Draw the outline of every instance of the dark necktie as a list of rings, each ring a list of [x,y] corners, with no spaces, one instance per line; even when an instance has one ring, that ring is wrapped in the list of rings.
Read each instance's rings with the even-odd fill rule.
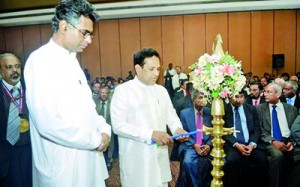
[[[100,115],[104,117],[106,116],[104,116],[105,114],[105,105],[104,107],[105,103],[104,101],[101,102]]]
[[[197,130],[202,129],[202,121],[200,112],[197,112],[196,128]],[[196,142],[198,145],[202,145],[202,142],[203,136],[202,132],[198,132],[196,135]]]
[[[239,142],[243,142],[244,144],[245,140],[243,132],[241,120],[240,115],[238,109],[238,107],[235,107],[235,126],[236,130],[241,131],[238,133],[236,133],[236,138]]]
[[[8,121],[6,138],[9,143],[10,141],[10,144],[15,145],[18,140],[19,140],[20,136],[20,124],[19,109],[14,102],[11,102],[10,104]],[[15,86],[11,91],[13,99],[15,99],[15,103],[18,100],[20,95],[18,90]]]
[[[279,123],[277,116],[276,105],[271,106],[273,107],[272,112],[272,124],[273,134],[273,138],[279,141],[283,140],[282,139],[282,136],[280,128]]]

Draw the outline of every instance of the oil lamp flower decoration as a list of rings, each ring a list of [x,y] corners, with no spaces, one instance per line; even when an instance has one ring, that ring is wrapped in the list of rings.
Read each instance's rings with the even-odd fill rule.
[[[221,98],[223,99],[237,95],[243,88],[246,82],[246,79],[242,70],[241,66],[241,62],[234,59],[228,52],[224,53],[222,47],[222,39],[219,33],[216,38],[217,43],[215,48],[213,47],[213,53],[214,54],[210,55],[206,53],[199,58],[198,61],[193,64],[189,67],[193,71],[190,73],[191,79],[194,85],[194,88],[197,89],[204,94],[206,101],[211,102],[215,98]]]

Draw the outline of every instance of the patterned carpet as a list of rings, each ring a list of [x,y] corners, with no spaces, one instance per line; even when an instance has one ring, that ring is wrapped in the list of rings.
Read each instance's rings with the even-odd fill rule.
[[[119,161],[117,158],[113,163],[113,167],[109,172],[109,177],[106,181],[106,186],[109,187],[121,187],[120,177],[119,168]],[[171,187],[175,187],[177,178],[178,177],[179,169],[179,162],[175,162],[171,161],[170,164],[172,176],[172,181],[170,181],[168,186]]]

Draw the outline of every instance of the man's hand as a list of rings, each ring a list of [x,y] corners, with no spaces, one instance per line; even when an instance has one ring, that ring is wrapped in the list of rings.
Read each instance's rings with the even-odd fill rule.
[[[211,149],[209,145],[203,145],[193,144],[193,146],[196,152],[201,156],[205,156],[209,153]]]
[[[250,154],[252,150],[250,151],[248,147],[247,146],[243,144],[237,143],[235,146],[235,147],[242,155],[246,156],[250,156]]]
[[[105,133],[101,133],[102,139],[102,141],[100,145],[98,146],[97,151],[101,152],[105,152],[107,150],[109,143],[110,139],[109,135]]]
[[[288,142],[287,145],[288,150],[286,151],[288,152],[292,151],[294,149],[294,145],[293,142]]]
[[[175,139],[179,142],[184,142],[189,140],[189,136],[185,136],[181,137],[177,139]],[[176,133],[175,131],[175,135],[179,134],[183,134],[187,133],[184,129],[180,128],[177,128]]]
[[[161,131],[153,131],[153,133],[151,139],[157,143],[157,144],[162,145],[166,145],[170,143],[173,143],[173,141],[171,137],[168,133]]]
[[[287,146],[284,142],[283,144],[283,142],[274,140],[273,142],[272,140],[272,145],[281,151],[289,151],[291,148],[291,145],[292,147],[293,150],[293,145],[292,145],[289,144],[290,143],[290,141]]]

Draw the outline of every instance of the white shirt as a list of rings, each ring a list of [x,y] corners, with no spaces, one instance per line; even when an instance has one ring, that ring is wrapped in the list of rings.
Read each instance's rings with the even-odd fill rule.
[[[102,153],[94,151],[101,143],[101,131],[110,135],[111,131],[110,126],[106,124],[104,119],[97,114],[94,101],[92,99],[92,94],[84,74],[77,60],[75,53],[70,53],[65,49],[58,45],[51,39],[48,43],[32,53],[26,63],[24,74],[25,75],[27,103],[30,112],[31,136],[33,159],[33,186],[41,187],[60,187],[64,186],[73,187],[82,187],[105,186],[104,179],[108,177],[105,161]]]
[[[172,78],[172,85],[174,90],[179,87],[180,87],[180,85],[179,80],[186,79],[188,79],[187,75],[184,73],[177,74],[177,72]]]
[[[173,75],[177,74],[175,69],[171,68],[173,69],[167,69],[164,71],[164,75],[165,77],[168,71],[169,71],[170,75],[171,75],[175,76]]]
[[[150,145],[153,130],[166,131],[167,124],[172,134],[176,131],[178,127],[182,128],[181,123],[173,107],[170,99],[168,93],[165,88],[159,85],[146,85],[139,81],[137,77],[134,79],[116,87],[111,103],[111,117],[113,129],[115,134],[118,134],[119,140],[120,170],[122,187],[156,187],[172,179],[170,168],[168,150],[168,146],[162,146]]]
[[[284,137],[288,138],[290,135],[290,129],[289,129],[287,120],[286,116],[285,111],[281,102],[280,101],[275,105],[277,106],[276,108],[277,116],[281,132],[282,136],[283,137]],[[269,107],[271,119],[271,125],[272,123],[272,116],[273,104],[269,104]],[[271,129],[272,135],[273,137],[273,129]]]
[[[294,106],[294,105],[296,98],[297,95],[295,95],[291,98],[287,98],[286,99],[287,104],[291,104],[290,105]],[[289,102],[291,103],[288,103],[288,99],[292,100]]]

